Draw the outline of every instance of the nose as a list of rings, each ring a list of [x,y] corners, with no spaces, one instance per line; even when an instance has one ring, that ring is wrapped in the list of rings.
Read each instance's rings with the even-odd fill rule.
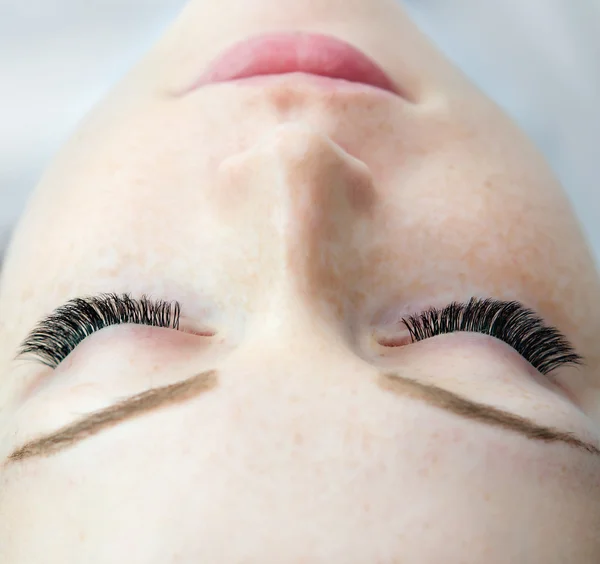
[[[249,293],[247,300],[253,303],[253,310],[261,312],[263,329],[270,323],[273,330],[281,330],[286,311],[299,308],[319,317],[342,320],[352,307],[352,301],[360,298],[353,293],[366,265],[368,243],[372,233],[377,195],[370,170],[363,162],[350,155],[328,137],[306,125],[296,123],[277,126],[250,148],[223,161],[218,170],[218,180],[210,197],[218,223],[234,230],[239,262],[228,266],[228,281],[240,291]]]

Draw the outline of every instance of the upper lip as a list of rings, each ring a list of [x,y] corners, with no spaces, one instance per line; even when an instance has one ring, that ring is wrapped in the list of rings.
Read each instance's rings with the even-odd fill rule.
[[[237,43],[222,53],[210,63],[194,87],[219,82],[229,81],[259,75],[279,74],[295,72],[302,72],[367,84],[400,95],[400,90],[380,66],[365,54],[345,41],[327,35],[298,32],[292,33],[278,33],[255,36]]]

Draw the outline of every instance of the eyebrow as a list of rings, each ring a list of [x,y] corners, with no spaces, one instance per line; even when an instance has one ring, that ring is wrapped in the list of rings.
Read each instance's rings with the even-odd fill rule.
[[[215,388],[218,382],[216,371],[210,370],[199,374],[180,382],[161,387],[153,388],[122,400],[113,405],[85,415],[77,421],[67,425],[54,432],[32,440],[16,450],[8,457],[7,462],[19,461],[27,458],[39,456],[48,456],[67,448],[107,428],[154,410],[186,401],[200,395],[205,392]]]
[[[218,384],[217,371],[211,370],[196,375],[186,380],[162,387],[153,388],[120,401],[116,404],[84,416],[79,420],[47,435],[31,440],[13,452],[8,458],[6,463],[15,462],[34,457],[48,456],[72,446],[104,429],[160,408],[186,401],[216,388]],[[579,439],[571,433],[561,431],[552,427],[541,426],[527,418],[490,406],[476,402],[432,384],[427,384],[393,373],[380,373],[376,381],[380,387],[400,396],[413,398],[465,418],[518,433],[530,439],[548,442],[562,442],[596,455],[600,455],[600,448]]]
[[[573,433],[562,431],[553,427],[542,426],[525,417],[516,415],[507,411],[474,401],[455,393],[431,384],[424,383],[393,373],[384,373],[379,375],[379,386],[405,397],[410,397],[422,400],[429,404],[465,418],[501,428],[518,433],[530,439],[548,442],[562,442],[600,456],[600,448],[577,438]]]

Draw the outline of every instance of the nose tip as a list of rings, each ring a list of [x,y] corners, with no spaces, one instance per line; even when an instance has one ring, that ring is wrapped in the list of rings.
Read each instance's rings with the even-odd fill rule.
[[[353,156],[331,138],[325,134],[304,124],[294,123],[283,125],[276,129],[267,145],[269,153],[280,162],[289,161],[287,169],[290,180],[298,180],[292,184],[298,186],[298,194],[304,194],[315,201],[333,196],[342,196],[346,207],[349,203],[352,210],[357,213],[368,212],[374,202],[373,175],[367,164]]]
[[[365,163],[352,156],[325,134],[303,123],[288,123],[277,126],[244,151],[232,155],[220,163],[218,171],[220,181],[213,194],[217,213],[226,215],[223,219],[241,224],[249,219],[255,227],[254,220],[259,219],[262,223],[269,215],[273,226],[278,226],[280,230],[287,230],[294,225],[300,229],[317,220],[316,216],[329,217],[332,221],[348,212],[361,215],[368,214],[375,202],[372,172]]]
[[[358,179],[368,183],[372,182],[372,174],[368,166],[358,158],[348,152],[341,142],[334,141],[330,136],[306,123],[302,122],[291,122],[278,125],[265,136],[263,146],[265,151],[273,156],[294,162],[298,165],[307,166],[310,161],[310,167],[318,170],[327,167],[333,166],[339,169],[345,169],[349,175],[353,175]]]

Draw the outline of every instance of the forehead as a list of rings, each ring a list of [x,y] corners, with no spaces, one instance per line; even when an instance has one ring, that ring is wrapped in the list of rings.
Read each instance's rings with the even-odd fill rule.
[[[254,546],[253,558],[278,546],[279,554],[295,558],[300,550],[313,558],[322,551],[348,558],[348,549],[369,556],[385,544],[392,554],[423,553],[423,543],[415,541],[418,531],[431,530],[426,550],[453,547],[461,556],[466,542],[498,543],[497,529],[510,516],[511,526],[546,539],[559,539],[553,550],[563,550],[560,531],[548,536],[549,529],[564,527],[576,538],[581,532],[574,523],[598,519],[598,510],[579,502],[595,483],[589,466],[585,476],[578,461],[549,451],[545,445],[530,445],[489,428],[478,428],[429,407],[387,395],[349,371],[325,374],[293,374],[285,379],[272,362],[267,371],[244,372],[239,365],[226,372],[218,392],[109,431],[62,455],[27,465],[5,477],[0,514],[10,515],[14,527],[43,542],[49,532],[59,532],[68,540],[85,530],[89,547],[110,537],[112,542],[102,543],[108,552],[142,542],[151,529],[162,541],[158,551],[179,547],[225,560],[225,546],[217,541],[235,532],[236,546]],[[539,517],[527,528],[531,516],[522,510],[523,496],[528,500],[527,507]],[[110,518],[118,502],[122,523]],[[249,375],[257,379],[253,387],[244,383]],[[564,516],[564,522],[545,518],[556,514]],[[153,469],[140,480],[139,468]],[[280,544],[279,530],[290,537]],[[53,520],[43,517],[52,506]],[[80,516],[73,528],[72,513]],[[485,520],[481,530],[473,524]],[[569,496],[554,495],[568,490]]]

